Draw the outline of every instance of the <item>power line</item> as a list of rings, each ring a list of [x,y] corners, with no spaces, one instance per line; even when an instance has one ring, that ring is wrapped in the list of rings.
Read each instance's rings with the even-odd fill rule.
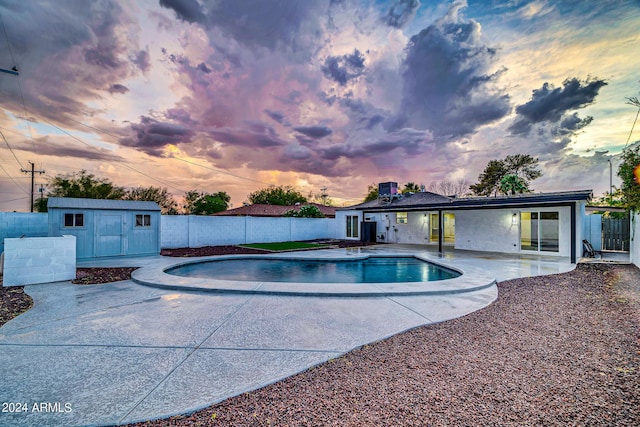
[[[22,168],[23,166],[17,157],[15,153],[11,147],[3,133],[0,130],[0,136],[1,134],[2,138],[12,154],[19,166]]]

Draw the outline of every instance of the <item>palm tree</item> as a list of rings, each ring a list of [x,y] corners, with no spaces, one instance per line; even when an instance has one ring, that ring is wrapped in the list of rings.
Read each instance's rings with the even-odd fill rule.
[[[417,193],[415,192],[420,192],[420,187],[416,184],[412,182],[409,182],[405,184],[403,189],[402,189],[401,193],[405,194],[410,192]]]
[[[512,195],[526,193],[530,192],[527,181],[517,175],[513,174],[508,174],[510,175],[506,175],[501,179],[499,188],[502,193],[506,195]]]

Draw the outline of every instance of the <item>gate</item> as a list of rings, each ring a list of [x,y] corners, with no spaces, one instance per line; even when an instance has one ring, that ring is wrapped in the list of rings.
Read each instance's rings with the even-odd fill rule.
[[[630,221],[628,217],[620,219],[618,218],[602,218],[602,251],[622,251],[629,252],[630,233]]]

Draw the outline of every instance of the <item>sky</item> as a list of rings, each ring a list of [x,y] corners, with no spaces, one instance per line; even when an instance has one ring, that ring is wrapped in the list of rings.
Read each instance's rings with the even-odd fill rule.
[[[234,207],[241,206],[251,192],[272,185],[292,186],[304,195],[325,193],[339,205],[362,202],[369,185],[386,181],[427,185],[443,180],[475,182],[489,161],[513,154],[528,154],[538,159],[543,176],[531,183],[535,192],[593,189],[596,198],[609,190],[611,165],[614,185],[620,185],[616,173],[622,149],[640,139],[640,129],[631,132],[638,109],[625,99],[640,96],[640,2],[636,0],[473,0],[439,1],[417,0],[158,0],[42,1],[0,0],[0,69],[18,68],[19,76],[0,72],[0,211],[29,211],[31,177],[21,169],[46,171],[35,176],[36,189],[57,175],[85,171],[124,187],[149,186],[166,187],[179,200],[185,191],[228,192]]]

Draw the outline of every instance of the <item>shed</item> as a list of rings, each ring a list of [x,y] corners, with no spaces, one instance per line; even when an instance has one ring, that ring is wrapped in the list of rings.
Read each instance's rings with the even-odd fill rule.
[[[161,209],[156,202],[143,201],[50,197],[48,201],[48,236],[75,235],[77,244],[76,252],[78,260],[99,257],[152,255],[160,253],[160,219]]]

